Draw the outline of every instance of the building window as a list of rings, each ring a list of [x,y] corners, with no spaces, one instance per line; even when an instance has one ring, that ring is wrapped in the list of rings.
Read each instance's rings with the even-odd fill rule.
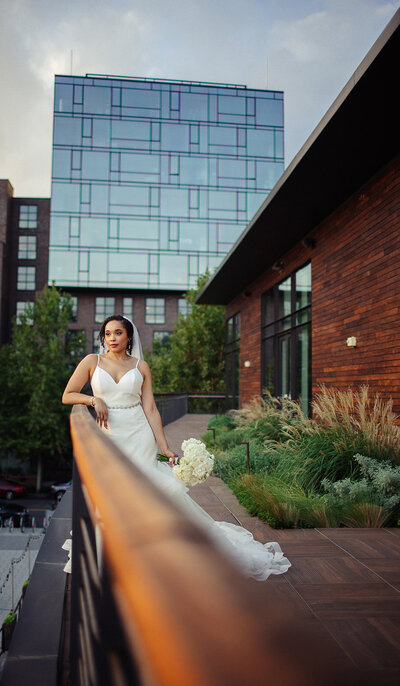
[[[21,323],[21,315],[25,314],[28,307],[29,306],[33,305],[33,301],[17,301],[16,306],[16,317],[17,323]],[[29,325],[33,325],[33,321],[31,317],[27,315],[27,322]]]
[[[145,315],[145,320],[147,324],[165,324],[165,298],[146,298]]]
[[[126,317],[132,321],[133,321],[133,298],[129,297],[124,297],[122,300],[122,313],[124,317]]]
[[[93,330],[92,339],[92,353],[98,354],[100,351],[100,349],[99,330]]]
[[[37,229],[38,213],[38,209],[37,205],[20,205],[19,210],[19,229]]]
[[[192,306],[190,302],[185,298],[178,298],[178,314],[183,317],[185,317],[189,314],[190,314],[192,310]]]
[[[302,410],[308,415],[311,398],[311,264],[308,263],[264,294],[262,300],[262,388],[279,397],[285,396],[295,399],[301,399]]]
[[[37,253],[36,247],[37,243],[37,238],[35,236],[19,235],[18,252],[18,259],[36,259]]]
[[[17,273],[17,290],[35,290],[36,284],[36,268],[32,267],[20,266]]]
[[[65,306],[67,302],[70,304],[71,310],[71,321],[77,321],[78,309],[78,297],[76,296],[64,296],[61,301],[63,306]]]
[[[72,354],[74,356],[79,356],[79,348],[86,343],[86,333],[84,329],[69,329],[66,334],[66,346],[69,351],[69,354]]]
[[[153,331],[153,343],[155,342],[159,342],[161,346],[162,346],[168,343],[171,333],[170,331]]]
[[[239,408],[240,390],[240,313],[238,313],[226,321],[226,344],[225,348],[226,356],[226,409]]]
[[[96,297],[95,302],[95,323],[101,323],[109,316],[113,315],[115,312],[115,297]]]
[[[73,321],[77,321],[78,315],[78,297],[76,296],[71,296],[72,315],[71,320]]]

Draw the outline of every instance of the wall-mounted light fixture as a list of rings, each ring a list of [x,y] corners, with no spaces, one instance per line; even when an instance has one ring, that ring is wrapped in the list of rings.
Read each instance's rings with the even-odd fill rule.
[[[249,368],[251,365],[251,364],[250,360],[245,360],[244,362],[244,366],[245,368]]]
[[[302,245],[307,248],[314,249],[316,245],[315,239],[310,237],[304,237],[302,240]]]
[[[357,338],[354,336],[352,336],[347,338],[346,343],[347,347],[356,347],[357,345]]]
[[[277,260],[272,266],[272,270],[277,271],[282,271],[284,264],[281,260]]]

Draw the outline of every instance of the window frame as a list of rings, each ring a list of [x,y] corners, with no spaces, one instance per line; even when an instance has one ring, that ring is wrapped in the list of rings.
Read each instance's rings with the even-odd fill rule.
[[[299,345],[302,333],[306,332],[308,336],[307,367],[308,374],[307,387],[307,399],[303,404],[303,409],[307,415],[310,411],[312,380],[311,335],[312,313],[312,271],[310,277],[309,302],[301,307],[297,307],[296,275],[304,268],[311,265],[311,261],[307,261],[261,295],[261,392],[264,396],[267,388],[267,346],[272,344],[272,349],[268,358],[274,360],[274,367],[271,377],[272,388],[267,389],[276,397],[287,395],[295,401],[299,398],[297,386],[299,373],[301,369],[299,362]],[[282,312],[282,300],[280,296],[280,286],[290,279],[290,312]],[[282,345],[286,341],[289,354],[286,361],[287,390],[282,388],[282,379],[281,368],[283,363],[282,354]],[[273,310],[273,318],[267,318],[267,300]]]
[[[18,229],[29,229],[34,230],[38,228],[38,204],[19,204],[18,225]],[[21,217],[22,214],[26,215],[26,218]]]
[[[145,324],[158,324],[162,325],[166,323],[166,301],[165,297],[146,297],[145,302]],[[154,309],[150,313],[150,301],[154,301]],[[157,306],[158,302],[160,305],[159,309]],[[162,314],[161,311],[161,302],[162,304]]]
[[[96,296],[95,301],[94,322],[100,324],[109,316],[115,314],[115,296]],[[100,301],[103,301],[102,307]]]
[[[29,266],[21,265],[17,267],[17,291],[36,291],[36,266]]]
[[[239,311],[226,320],[225,331],[225,407],[226,411],[239,408],[240,404],[240,348],[241,326],[241,313]]]
[[[37,235],[20,234],[18,238],[18,253],[17,260],[37,260]],[[26,243],[25,247],[21,246],[21,242]]]

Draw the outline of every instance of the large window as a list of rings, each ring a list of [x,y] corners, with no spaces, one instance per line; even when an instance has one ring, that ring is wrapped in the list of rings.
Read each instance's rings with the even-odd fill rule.
[[[111,315],[115,313],[115,297],[96,297],[95,302],[95,323],[103,323],[104,319]]]
[[[276,396],[284,396],[301,400],[303,410],[308,413],[311,397],[311,264],[309,263],[292,274],[263,295],[262,306],[262,388]]]
[[[165,324],[165,298],[146,298],[145,315],[145,320],[147,324]]]
[[[19,210],[19,229],[37,229],[38,209],[37,205],[20,205]]]
[[[78,297],[76,296],[71,296],[72,314],[72,321],[76,321],[78,317]]]
[[[178,298],[178,314],[183,317],[185,318],[188,314],[190,314],[192,310],[192,306],[190,302],[185,298]]]
[[[124,297],[122,301],[122,315],[133,321],[134,314],[133,313],[133,298],[131,297]]]
[[[168,343],[171,333],[170,331],[153,331],[153,336],[152,334],[153,342],[157,342],[162,346],[166,345]]]
[[[20,235],[18,245],[18,259],[36,259],[37,253],[36,247],[37,241],[36,236]]]
[[[16,318],[18,323],[20,323],[21,319],[21,315],[25,314],[27,310],[27,308],[34,304],[33,303],[32,301],[17,301],[16,306]],[[32,318],[28,316],[27,319],[27,323],[31,325],[33,324]]]
[[[35,290],[36,286],[36,267],[31,267],[19,266],[17,274],[17,290]]]
[[[238,408],[240,397],[240,313],[238,313],[226,321],[226,329],[226,409]]]

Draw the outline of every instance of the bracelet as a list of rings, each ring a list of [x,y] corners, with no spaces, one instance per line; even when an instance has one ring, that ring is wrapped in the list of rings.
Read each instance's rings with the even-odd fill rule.
[[[94,407],[94,401],[95,397],[93,395],[91,398],[91,406]]]

